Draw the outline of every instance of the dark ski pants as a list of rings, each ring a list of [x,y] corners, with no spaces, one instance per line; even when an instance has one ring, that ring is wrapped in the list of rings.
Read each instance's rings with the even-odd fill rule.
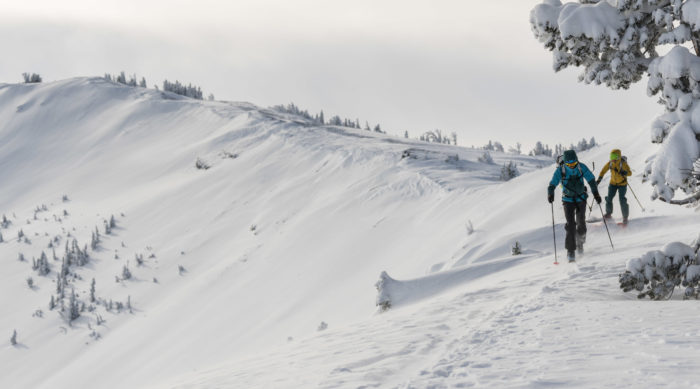
[[[587,230],[585,218],[587,204],[585,200],[580,202],[563,202],[564,210],[566,221],[565,229],[566,229],[565,247],[567,251],[575,251],[577,241],[584,243]]]
[[[608,194],[605,198],[605,202],[606,214],[612,214],[613,210],[613,199],[616,193],[620,194],[619,195],[619,201],[623,219],[627,219],[629,214],[629,208],[626,197],[625,198],[627,187],[626,185],[622,186],[613,185],[609,185],[608,190]]]

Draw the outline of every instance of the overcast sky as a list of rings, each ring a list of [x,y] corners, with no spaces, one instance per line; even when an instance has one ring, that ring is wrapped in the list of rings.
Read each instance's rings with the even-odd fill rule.
[[[645,128],[663,108],[645,95],[645,80],[627,92],[577,83],[578,70],[553,73],[551,55],[534,38],[529,27],[529,11],[539,1],[521,0],[480,1],[472,0],[345,0],[195,0],[142,1],[46,0],[0,2],[0,82],[19,82],[23,72],[37,72],[47,81],[123,71],[145,77],[149,85],[166,80],[197,84],[220,100],[248,101],[263,106],[292,102],[314,113],[323,109],[327,117],[338,115],[380,125],[390,133],[401,134],[406,129],[413,138],[427,130],[456,131],[460,145],[481,145],[491,139],[510,145],[519,141],[528,147],[536,141],[569,142],[593,136],[605,142],[617,128]]]

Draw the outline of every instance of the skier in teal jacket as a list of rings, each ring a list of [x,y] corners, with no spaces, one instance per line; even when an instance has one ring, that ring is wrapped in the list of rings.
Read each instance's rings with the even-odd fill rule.
[[[561,163],[554,173],[548,188],[548,200],[551,204],[554,200],[554,192],[557,185],[562,182],[562,198],[566,220],[566,234],[565,245],[567,252],[568,261],[575,261],[575,251],[582,255],[587,231],[585,220],[585,214],[588,196],[584,181],[587,181],[596,202],[600,204],[602,200],[599,194],[595,177],[586,165],[579,162],[574,150],[566,150],[563,155]]]

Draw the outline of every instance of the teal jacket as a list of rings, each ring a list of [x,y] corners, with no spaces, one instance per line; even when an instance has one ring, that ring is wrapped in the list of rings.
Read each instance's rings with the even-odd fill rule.
[[[548,193],[552,196],[557,185],[561,182],[563,190],[562,200],[569,203],[576,202],[586,201],[588,196],[584,183],[584,179],[587,181],[593,194],[598,193],[597,183],[593,174],[586,165],[579,162],[573,169],[564,164],[558,167],[554,173],[548,188]]]

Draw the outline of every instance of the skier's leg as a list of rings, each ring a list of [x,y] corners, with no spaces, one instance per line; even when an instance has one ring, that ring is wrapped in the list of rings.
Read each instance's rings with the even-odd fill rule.
[[[586,206],[586,202],[576,203],[575,211],[576,217],[576,248],[579,253],[583,253],[583,245],[586,240],[586,236],[587,228],[585,220]]]
[[[629,214],[629,206],[626,197],[627,186],[620,186],[618,189],[619,200],[623,218],[623,221],[627,221]]]
[[[605,203],[606,215],[611,215],[613,210],[613,206],[612,201],[614,197],[615,193],[615,186],[609,184],[608,189],[608,194],[605,198]]]
[[[566,230],[565,247],[568,252],[573,252],[576,248],[576,242],[575,238],[576,234],[576,224],[575,219],[576,207],[576,203],[565,202],[563,203],[566,222],[565,228]]]

